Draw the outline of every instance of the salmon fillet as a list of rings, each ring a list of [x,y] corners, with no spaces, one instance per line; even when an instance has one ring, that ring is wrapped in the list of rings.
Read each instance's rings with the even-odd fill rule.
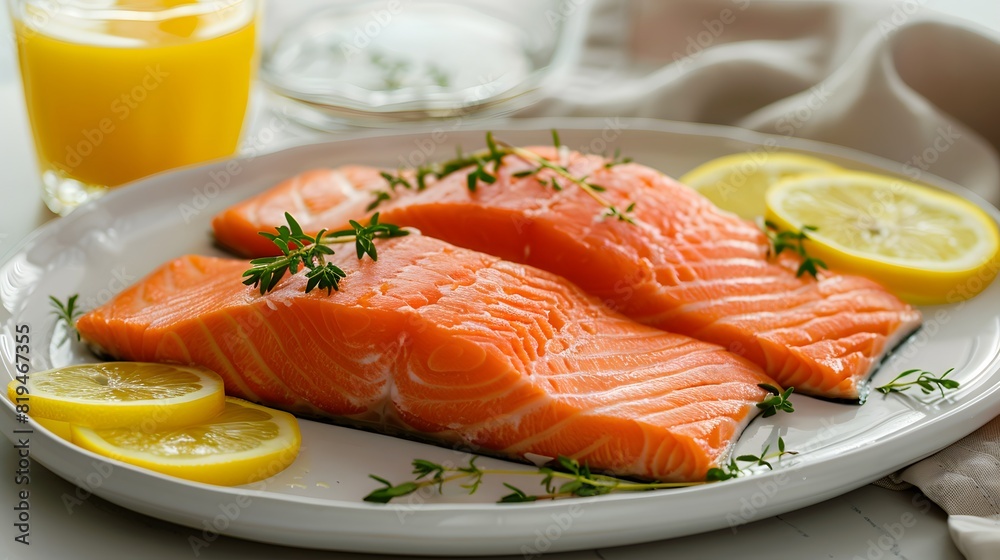
[[[758,383],[776,384],[753,364],[716,346],[639,324],[612,311],[559,276],[417,235],[379,241],[379,261],[359,261],[349,248],[330,258],[348,274],[333,295],[319,289],[304,294],[305,276],[287,277],[267,296],[240,284],[246,261],[186,255],[167,264],[76,322],[79,332],[90,343],[117,359],[200,364],[221,373],[228,394],[282,409],[394,434],[409,434],[440,443],[461,443],[493,455],[524,460],[527,453],[549,457],[568,455],[597,469],[627,476],[672,481],[704,480],[708,469],[720,464],[766,394]]]
[[[480,184],[474,193],[466,187],[466,171],[449,175],[419,192],[398,189],[397,197],[379,206],[382,221],[420,229],[424,234],[512,261],[529,264],[565,277],[610,306],[641,323],[718,344],[757,363],[772,377],[801,393],[827,398],[859,400],[865,381],[889,351],[921,325],[921,314],[874,282],[861,277],[822,272],[817,280],[809,276],[795,277],[800,260],[786,254],[777,260],[768,258],[769,240],[755,225],[718,209],[700,194],[655,170],[635,163],[606,168],[602,157],[577,153],[559,154],[552,148],[530,148],[545,158],[560,160],[573,173],[607,189],[603,195],[622,210],[635,201],[634,224],[599,217],[603,209],[582,190],[565,182],[559,191],[543,183],[556,176],[549,171],[522,178],[513,175],[536,166],[515,156],[506,156],[494,184]],[[302,177],[279,185],[269,192],[273,221],[248,219],[239,233],[233,231],[226,216],[245,216],[254,199],[227,209],[213,225],[219,239],[246,238],[284,222],[278,211],[310,209],[302,225],[308,230],[342,227],[344,214],[365,214],[355,195],[342,194],[315,203]],[[353,168],[356,191],[386,190],[386,180],[379,181],[378,170]],[[273,252],[273,246],[259,253],[233,243],[242,253],[257,256]]]
[[[217,241],[242,255],[259,256],[278,254],[273,243],[258,234],[261,224],[269,224],[265,229],[270,232],[274,226],[285,224],[284,213],[288,212],[317,231],[323,227],[314,224],[331,223],[338,225],[347,225],[349,220],[364,215],[372,199],[371,191],[385,186],[385,182],[378,169],[364,166],[345,166],[335,169],[317,169],[304,172],[285,181],[279,186],[240,203],[236,206],[216,216],[213,220],[213,230]]]

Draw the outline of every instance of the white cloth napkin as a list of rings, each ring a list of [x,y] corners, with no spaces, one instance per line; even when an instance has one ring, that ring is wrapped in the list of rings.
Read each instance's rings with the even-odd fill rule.
[[[1000,554],[1000,521],[993,519],[975,516],[963,515],[950,515],[948,521],[950,533],[958,549],[968,558],[972,560],[987,559],[996,559]]]
[[[949,529],[957,547],[970,559],[1000,559],[1000,418],[995,418],[977,431],[940,452],[880,481],[881,486],[901,488],[910,485],[918,486],[923,493],[949,513]]]
[[[604,0],[566,0],[567,5],[591,8],[586,49],[572,77],[541,102],[521,112],[519,116],[635,116],[732,125],[780,135],[813,139],[855,148],[907,164],[915,177],[926,171],[968,187],[995,205],[1000,202],[1000,37],[986,28],[924,10],[920,0],[889,2],[874,1],[688,0],[619,2]],[[971,560],[1000,559],[1000,418],[947,449],[898,473],[891,480],[915,485],[949,513],[949,528],[959,549]]]
[[[964,185],[996,205],[1000,203],[1000,38],[985,28],[924,10],[920,0],[893,3],[880,1],[696,0],[632,0],[564,0],[565,4],[591,8],[587,47],[573,76],[541,102],[521,112],[518,116],[631,116],[732,125],[784,136],[807,138],[852,147],[904,163]]]

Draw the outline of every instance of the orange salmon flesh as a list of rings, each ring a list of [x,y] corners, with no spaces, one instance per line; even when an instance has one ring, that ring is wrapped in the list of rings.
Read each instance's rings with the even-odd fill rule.
[[[778,259],[769,258],[768,238],[753,224],[718,209],[700,194],[651,168],[633,163],[606,168],[604,158],[573,152],[562,154],[551,148],[529,148],[543,157],[559,161],[573,174],[605,188],[604,196],[622,210],[635,201],[635,225],[601,217],[603,208],[579,188],[547,170],[520,179],[514,175],[537,166],[516,156],[505,156],[494,184],[480,183],[474,193],[466,187],[467,169],[433,181],[422,191],[397,188],[393,200],[380,204],[381,221],[419,229],[423,234],[510,261],[531,265],[566,278],[610,307],[643,324],[723,346],[759,365],[768,375],[797,392],[826,398],[858,400],[864,383],[885,356],[921,324],[921,314],[870,279],[822,271],[817,278],[796,276],[799,258],[785,254]],[[273,255],[277,248],[257,233],[282,224],[287,210],[309,231],[344,228],[348,219],[365,217],[374,190],[389,190],[376,168],[350,166],[304,173],[219,214],[212,223],[215,235],[222,243],[247,256]],[[554,178],[563,182],[561,191],[546,183]]]
[[[759,410],[754,406],[767,394],[758,383],[778,384],[751,362],[712,344],[633,322],[558,275],[451,245],[433,238],[415,235],[379,241],[379,261],[359,260],[348,245],[329,260],[347,272],[337,292],[305,291],[304,275],[286,277],[266,296],[240,282],[247,261],[187,255],[168,263],[76,322],[86,341],[118,359],[199,364],[221,374],[228,394],[296,413],[327,418],[388,433],[408,433],[440,443],[461,443],[494,455],[523,460],[526,454],[573,457],[597,470],[627,476],[668,481],[697,481],[726,459],[735,440]]]

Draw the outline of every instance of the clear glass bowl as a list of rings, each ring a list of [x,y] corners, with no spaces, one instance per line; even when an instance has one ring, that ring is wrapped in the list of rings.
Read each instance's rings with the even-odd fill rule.
[[[446,0],[324,2],[291,21],[265,49],[262,61],[262,78],[276,94],[280,109],[307,125],[322,129],[337,129],[349,126],[385,127],[433,119],[478,118],[499,116],[530,104],[574,61],[581,47],[587,2],[559,0],[494,2]]]

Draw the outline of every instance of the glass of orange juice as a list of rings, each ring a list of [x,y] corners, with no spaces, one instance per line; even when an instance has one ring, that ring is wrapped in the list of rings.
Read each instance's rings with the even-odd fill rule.
[[[61,215],[114,187],[166,169],[230,155],[236,151],[243,126],[256,59],[257,0],[10,0],[26,103],[42,177],[44,201],[50,209]]]

